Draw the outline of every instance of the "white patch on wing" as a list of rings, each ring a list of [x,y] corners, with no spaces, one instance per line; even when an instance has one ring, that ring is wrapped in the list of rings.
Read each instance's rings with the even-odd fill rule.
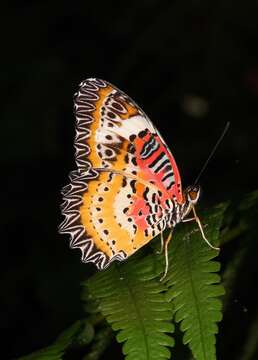
[[[105,127],[101,128],[96,130],[95,141],[98,143],[106,144],[110,144],[117,143],[117,144],[121,143],[121,142],[118,135]]]
[[[126,215],[123,211],[123,209],[127,208],[131,209],[129,208],[133,205],[130,203],[133,199],[127,197],[128,194],[131,193],[131,189],[129,183],[128,185],[120,189],[119,193],[115,196],[115,200],[113,204],[114,214],[116,217],[116,221],[122,225],[121,228],[128,231],[128,232],[132,238],[135,236],[133,226],[134,222],[129,222],[128,219],[130,216]]]
[[[175,178],[173,173],[170,174],[172,175],[163,182],[163,183],[166,188],[173,182],[175,182]]]
[[[134,134],[136,135],[141,131],[146,129],[146,128],[150,130],[153,133],[157,132],[156,131],[152,124],[144,117],[140,115],[137,115],[121,121],[121,126],[116,128],[116,133],[122,137],[127,139],[129,140],[130,135]]]

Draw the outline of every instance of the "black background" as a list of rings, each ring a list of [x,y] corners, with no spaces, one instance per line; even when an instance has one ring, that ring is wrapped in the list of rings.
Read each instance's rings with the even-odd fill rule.
[[[1,199],[1,268],[1,325],[3,332],[1,350],[6,359],[26,354],[49,344],[60,332],[83,314],[79,300],[80,284],[93,270],[92,266],[80,264],[79,253],[69,250],[67,238],[56,233],[61,219],[59,207],[61,202],[60,188],[68,182],[68,173],[75,168],[73,142],[74,133],[73,96],[82,80],[89,77],[100,77],[112,83],[129,95],[143,108],[163,135],[177,161],[184,186],[193,182],[227,121],[231,121],[231,127],[200,181],[203,191],[201,202],[203,206],[229,199],[235,199],[257,187],[258,81],[258,4],[253,1],[245,2],[228,0],[220,1],[150,1],[136,1],[32,2],[1,5],[1,146],[1,176],[3,180]]]

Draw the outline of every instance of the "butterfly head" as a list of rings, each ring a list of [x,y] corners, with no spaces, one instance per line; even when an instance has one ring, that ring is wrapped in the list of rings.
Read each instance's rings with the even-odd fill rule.
[[[198,201],[200,196],[201,190],[201,189],[200,185],[194,185],[192,186],[188,186],[185,190],[185,197],[188,203],[192,205],[195,205]]]
[[[182,219],[186,217],[191,211],[194,207],[198,201],[200,196],[201,190],[200,185],[191,185],[193,186],[188,186],[184,191],[183,195],[184,199],[184,202],[182,206],[182,210],[181,217]]]

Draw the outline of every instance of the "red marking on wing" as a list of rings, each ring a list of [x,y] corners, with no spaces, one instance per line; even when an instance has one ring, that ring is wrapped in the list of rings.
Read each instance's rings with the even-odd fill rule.
[[[150,211],[149,207],[147,206],[146,201],[142,198],[135,198],[135,201],[131,210],[129,214],[128,215],[132,216],[134,219],[135,224],[143,231],[148,228],[149,225],[148,224],[146,221],[146,216],[149,215]],[[141,215],[139,215],[139,213],[141,210]]]
[[[155,186],[157,186],[162,192],[167,194],[171,200],[175,195],[178,203],[182,203],[183,199],[181,187],[181,181],[179,171],[174,158],[162,140],[158,135],[154,135],[149,132],[142,138],[138,137],[135,140],[136,153],[137,163],[140,168],[140,177],[141,177],[150,182],[154,182]],[[169,161],[169,163],[173,171],[175,180],[175,184],[168,190],[163,184],[162,179],[165,173],[166,173],[165,168],[155,173],[149,166],[160,154],[164,153],[166,157]],[[142,150],[144,145],[153,135],[155,139],[158,144],[159,144],[159,148],[150,156],[146,159],[142,159],[140,154]]]

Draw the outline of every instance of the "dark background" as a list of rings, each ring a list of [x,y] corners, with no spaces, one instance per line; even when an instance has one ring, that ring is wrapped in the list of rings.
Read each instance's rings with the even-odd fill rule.
[[[151,118],[166,140],[177,161],[184,186],[193,182],[227,121],[231,122],[230,130],[200,181],[203,189],[202,207],[228,199],[236,199],[246,193],[257,188],[258,82],[258,3],[253,1],[167,1],[150,0],[146,1],[86,1],[82,2],[42,1],[1,5],[1,146],[1,176],[3,180],[1,199],[1,276],[1,326],[3,331],[1,353],[7,359],[23,355],[50,344],[60,332],[83,315],[82,307],[79,300],[80,284],[94,269],[90,265],[80,265],[79,252],[69,250],[67,238],[56,233],[61,219],[59,207],[61,202],[60,188],[68,182],[68,173],[75,168],[73,141],[74,134],[73,95],[81,81],[88,77],[99,77],[111,82],[133,98]]]

